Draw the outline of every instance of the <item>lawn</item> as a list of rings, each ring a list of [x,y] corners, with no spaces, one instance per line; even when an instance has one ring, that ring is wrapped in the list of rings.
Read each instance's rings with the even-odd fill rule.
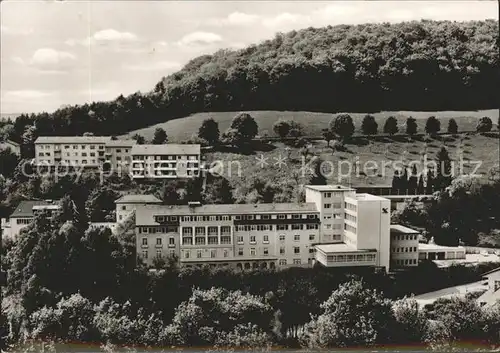
[[[382,131],[385,120],[390,116],[395,116],[402,130],[407,117],[411,116],[417,119],[419,132],[424,132],[425,121],[428,117],[434,115],[441,121],[441,130],[446,131],[449,119],[454,118],[457,122],[460,131],[470,131],[475,130],[478,119],[484,116],[489,116],[496,124],[499,114],[499,110],[485,110],[481,111],[472,111],[456,112],[452,111],[430,112],[422,112],[406,111],[373,113],[379,125],[379,131]],[[152,139],[155,128],[160,127],[165,129],[171,142],[179,142],[190,138],[193,134],[197,134],[199,127],[204,119],[213,118],[218,122],[221,133],[229,127],[233,118],[239,112],[211,112],[207,113],[199,113],[186,117],[173,120],[130,132],[128,136],[138,133],[142,135],[148,140]],[[306,135],[311,136],[320,136],[322,129],[327,127],[335,114],[329,113],[278,111],[249,111],[248,113],[255,118],[259,126],[259,134],[267,134],[274,137],[273,124],[280,119],[294,120],[299,122],[304,126]],[[359,132],[364,114],[358,113],[351,113],[357,130]]]
[[[257,176],[265,180],[269,180],[278,183],[303,183],[307,178],[301,172],[301,166],[306,165],[315,155],[326,162],[324,172],[327,176],[329,183],[337,183],[357,185],[391,185],[394,168],[403,162],[418,161],[417,168],[420,172],[424,163],[424,153],[426,149],[427,161],[434,160],[437,152],[442,146],[446,147],[451,159],[455,161],[454,170],[456,174],[465,174],[473,172],[475,165],[479,164],[479,168],[475,173],[487,175],[490,168],[499,163],[499,142],[498,137],[489,137],[473,134],[455,138],[450,137],[426,142],[422,141],[402,139],[378,139],[379,141],[360,139],[354,144],[346,144],[346,151],[339,151],[333,152],[324,141],[313,141],[309,149],[309,154],[304,161],[299,149],[293,148],[288,149],[283,143],[276,143],[249,153],[244,154],[239,151],[227,151],[209,152],[204,155],[208,164],[216,162],[223,175],[230,180],[234,187],[247,187],[250,181]],[[460,165],[458,161],[461,154],[464,162],[463,172],[460,172]],[[286,158],[280,169],[278,163],[280,157]],[[260,165],[261,155],[265,164]]]

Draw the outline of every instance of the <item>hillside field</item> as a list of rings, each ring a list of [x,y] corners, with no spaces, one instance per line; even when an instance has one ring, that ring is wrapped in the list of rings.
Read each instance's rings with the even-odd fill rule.
[[[447,137],[443,140],[433,140],[428,142],[398,138],[393,140],[385,139],[370,142],[362,139],[356,144],[346,144],[346,151],[333,151],[327,146],[325,141],[313,141],[310,147],[306,162],[314,156],[320,157],[324,161],[330,162],[334,170],[328,168],[325,172],[329,183],[338,183],[356,185],[391,185],[394,167],[400,162],[419,161],[417,168],[420,173],[423,165],[423,154],[426,149],[427,161],[434,160],[437,152],[443,145],[447,148],[450,158],[456,162],[453,167],[455,174],[461,173],[458,159],[461,154],[464,161],[463,174],[470,174],[478,161],[481,167],[475,172],[486,176],[492,167],[499,164],[499,136],[488,137],[475,134],[460,138]],[[223,151],[209,152],[204,155],[208,164],[216,162],[223,166],[221,174],[230,180],[233,186],[240,189],[243,193],[250,192],[249,186],[252,180],[256,177],[279,184],[294,184],[296,172],[301,175],[300,169],[303,165],[300,149],[292,148],[289,151],[283,143],[275,143],[267,148],[262,148],[247,154],[236,151]],[[276,163],[280,155],[287,158],[280,169]],[[262,155],[268,164],[261,168],[258,159]],[[349,164],[353,165],[357,161],[359,165],[358,170],[352,168],[349,178]],[[301,177],[300,184],[306,180]]]
[[[441,122],[441,131],[446,131],[449,119],[454,118],[457,122],[460,131],[474,131],[479,118],[488,115],[496,125],[499,114],[499,110],[483,110],[479,111],[456,111],[422,112],[411,111],[381,112],[372,114],[376,119],[379,126],[379,132],[382,132],[385,121],[389,116],[395,116],[400,126],[400,131],[404,131],[404,125],[407,117],[411,116],[417,119],[419,132],[424,132],[425,120],[430,116],[435,115]],[[132,131],[122,137],[131,136],[137,132],[148,140],[152,139],[156,128],[160,127],[166,130],[170,142],[179,142],[190,138],[193,134],[197,134],[202,121],[208,118],[212,118],[219,123],[219,129],[221,133],[229,127],[233,118],[238,112],[204,112],[173,120]],[[275,136],[273,132],[273,125],[278,119],[294,120],[304,125],[306,136],[321,136],[321,130],[328,127],[329,123],[335,115],[331,113],[322,113],[298,111],[247,111],[258,122],[260,136],[266,133],[270,136]],[[349,113],[353,118],[357,131],[359,132],[364,113]]]

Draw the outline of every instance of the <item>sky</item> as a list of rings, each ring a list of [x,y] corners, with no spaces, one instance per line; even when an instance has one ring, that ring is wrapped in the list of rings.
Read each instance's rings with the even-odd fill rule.
[[[199,55],[212,53],[222,48],[239,48],[274,37],[274,33],[302,29],[310,26],[319,27],[328,25],[376,22],[396,22],[425,19],[465,21],[469,20],[498,19],[498,3],[494,1],[321,1],[131,1],[89,1],[75,0],[53,1],[5,0],[0,3],[1,32],[0,109],[1,114],[10,113],[52,111],[64,105],[114,99],[121,94],[126,95],[139,91],[150,91],[162,77],[178,70],[191,59]]]

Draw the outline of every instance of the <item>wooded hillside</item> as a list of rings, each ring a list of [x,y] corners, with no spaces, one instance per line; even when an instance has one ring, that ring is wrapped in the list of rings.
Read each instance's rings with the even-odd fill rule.
[[[27,127],[36,121],[36,130],[29,133],[39,135],[65,135],[92,132],[100,134],[117,134],[202,111],[267,110],[298,110],[332,112],[366,112],[384,110],[465,110],[496,108],[498,104],[499,79],[498,20],[488,20],[459,23],[447,21],[426,21],[395,24],[369,24],[353,26],[344,25],[322,28],[312,28],[276,35],[274,39],[236,51],[223,50],[191,60],[182,70],[162,79],[150,93],[135,93],[128,97],[121,96],[111,102],[102,102],[62,108],[51,114],[23,115],[16,119],[13,131],[9,132],[10,137],[19,140]]]

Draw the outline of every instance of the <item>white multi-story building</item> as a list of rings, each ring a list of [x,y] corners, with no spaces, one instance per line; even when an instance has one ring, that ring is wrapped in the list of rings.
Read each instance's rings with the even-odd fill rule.
[[[137,143],[133,140],[113,140],[108,136],[41,136],[36,139],[35,144],[35,161],[36,165],[49,167],[66,166],[77,168],[82,167],[97,168],[101,167],[115,170],[130,163],[132,146]]]
[[[419,240],[420,232],[401,225],[391,225],[390,229],[391,239],[391,267],[395,268],[399,267],[418,266],[419,254]]]
[[[335,185],[325,186],[306,186],[306,203],[202,205],[196,204],[181,206],[153,205],[139,205],[135,206],[136,220],[137,253],[150,266],[157,256],[177,256],[181,264],[190,266],[204,264],[233,266],[243,269],[261,267],[312,266],[316,261],[325,266],[378,266],[389,270],[390,242],[390,200],[366,194],[356,195],[353,189]],[[357,217],[364,218],[358,221]]]
[[[305,187],[306,201],[314,203],[319,211],[322,229],[321,230],[321,239],[317,242],[326,243],[337,242],[339,243],[343,241],[344,227],[344,201],[346,197],[355,195],[355,190],[351,188],[338,185],[308,185]]]
[[[193,144],[165,144],[161,145],[134,145],[131,152],[132,160],[131,176],[135,179],[147,179],[149,178],[156,179],[192,178],[199,175],[201,159],[201,146]]]
[[[43,212],[47,212],[51,215],[60,210],[59,202],[50,200],[30,200],[28,201],[21,201],[20,203],[13,212],[8,219],[2,218],[1,221],[2,237],[10,238],[14,239],[17,238],[23,228],[27,227],[33,220],[38,213]]]
[[[261,204],[253,205],[243,204],[174,206],[158,205],[144,205],[136,209],[137,254],[147,263],[151,264],[156,256],[177,256],[181,264],[189,266],[193,265],[210,264],[230,265],[243,269],[258,267],[295,266],[303,266],[312,265],[314,257],[313,249],[319,238],[319,213],[313,203],[295,204]]]

